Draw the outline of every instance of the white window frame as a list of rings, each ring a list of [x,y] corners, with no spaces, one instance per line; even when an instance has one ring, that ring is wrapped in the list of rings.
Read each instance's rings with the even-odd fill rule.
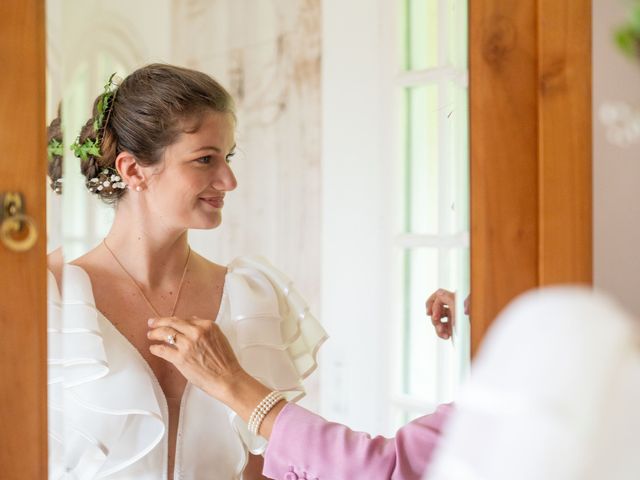
[[[460,313],[456,331],[457,344],[454,349],[449,342],[437,341],[436,370],[436,391],[424,398],[404,392],[399,377],[406,375],[409,369],[424,370],[430,366],[406,364],[406,352],[401,351],[402,347],[408,344],[406,336],[410,333],[406,327],[406,318],[397,318],[395,363],[397,367],[392,382],[393,393],[391,397],[391,407],[404,415],[394,415],[396,428],[409,419],[435,408],[438,404],[452,400],[459,384],[468,373],[469,353],[469,331],[467,322],[462,321],[463,317]],[[428,234],[403,232],[395,235],[393,242],[395,248],[404,251],[425,248],[438,249],[438,277],[440,286],[451,289],[458,285],[457,312],[463,312],[462,303],[468,291],[468,263],[466,283],[463,272],[459,272],[456,278],[449,278],[449,253],[451,249],[466,250],[468,259],[469,240],[468,219],[466,228],[451,232],[447,227],[445,219],[451,215],[450,206],[452,194],[445,188],[439,188],[438,193],[438,232],[444,233]],[[438,61],[436,66],[419,70],[398,70],[394,80],[394,90],[399,91],[409,88],[434,85],[438,87],[438,98],[439,106],[447,104],[446,89],[447,83],[468,90],[468,70],[454,66],[450,60],[448,28],[448,7],[452,0],[438,0]],[[453,127],[447,120],[447,109],[439,113],[438,173],[440,185],[449,185],[452,174],[451,167],[452,154],[449,150],[450,145],[447,140]],[[468,202],[468,192],[454,192],[453,198]],[[456,182],[456,188],[465,188],[466,181]],[[398,0],[395,14],[400,15],[399,3],[407,0]],[[395,65],[401,65],[400,58],[395,58]],[[406,38],[400,35],[394,35],[395,39]],[[400,45],[393,52],[402,52]],[[399,25],[400,21],[395,21],[393,25]],[[404,133],[399,132],[399,139]],[[400,283],[401,278],[395,280]]]

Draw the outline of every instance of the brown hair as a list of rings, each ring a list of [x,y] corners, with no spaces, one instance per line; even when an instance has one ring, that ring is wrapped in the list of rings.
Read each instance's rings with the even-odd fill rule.
[[[180,133],[186,131],[188,122],[198,122],[206,111],[234,114],[233,98],[219,83],[205,73],[185,68],[163,64],[151,64],[132,72],[115,90],[104,117],[104,126],[96,133],[93,126],[97,113],[97,104],[101,96],[94,101],[93,114],[82,129],[79,140],[80,145],[89,139],[95,140],[97,135],[100,140],[100,153],[99,157],[89,156],[87,161],[81,161],[81,170],[87,179],[87,186],[90,187],[89,180],[99,176],[104,169],[114,168],[116,156],[124,150],[133,154],[140,165],[149,166],[160,162],[165,148],[176,140]],[[108,203],[114,203],[125,193],[125,189],[113,189],[109,188],[94,192]]]
[[[48,158],[48,173],[51,189],[60,194],[62,191],[63,157],[60,155],[49,153]],[[61,105],[58,105],[57,116],[49,125],[47,129],[47,142],[50,146],[54,140],[62,144],[63,140],[63,134],[61,126]]]

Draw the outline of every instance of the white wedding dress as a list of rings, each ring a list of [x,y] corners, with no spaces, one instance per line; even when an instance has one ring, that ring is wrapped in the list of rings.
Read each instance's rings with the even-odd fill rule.
[[[63,299],[59,293],[53,274],[49,275],[49,417],[50,479],[114,479],[158,480],[167,478],[168,414],[166,399],[152,370],[133,345],[96,308],[89,276],[79,267],[66,264],[63,274]],[[261,258],[240,257],[228,266],[220,309],[216,320],[229,339],[243,367],[271,388],[287,392],[287,399],[294,400],[305,394],[301,382],[316,366],[316,352],[327,335],[288,279]],[[187,384],[181,402],[176,451],[174,476],[175,480],[239,479],[246,464],[247,452],[262,453],[267,440],[252,435],[239,417],[229,409],[191,384]]]

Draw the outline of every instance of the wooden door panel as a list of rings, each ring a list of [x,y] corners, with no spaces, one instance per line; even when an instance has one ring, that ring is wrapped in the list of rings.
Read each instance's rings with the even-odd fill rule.
[[[472,352],[476,351],[484,333],[497,313],[517,294],[538,285],[537,116],[537,96],[535,55],[537,50],[535,34],[536,2],[532,0],[512,1],[483,0],[470,2],[470,57],[471,234]]]
[[[46,166],[45,103],[44,5],[42,0],[1,0],[0,5],[0,57],[4,73],[0,77],[0,192],[15,191],[24,194],[26,213],[34,219],[40,233],[39,240],[33,249],[24,253],[13,253],[0,243],[0,410],[0,453],[1,479],[47,479],[46,370],[46,293],[45,170]]]
[[[500,310],[517,295],[537,286],[559,283],[592,283],[591,82],[591,0],[476,0],[469,2],[470,26],[471,234],[472,352],[476,351],[485,333]]]
[[[592,88],[591,67],[591,1],[580,1],[539,0],[538,7],[539,43],[539,86],[540,242],[540,285],[560,283],[592,283],[592,120],[591,97]]]

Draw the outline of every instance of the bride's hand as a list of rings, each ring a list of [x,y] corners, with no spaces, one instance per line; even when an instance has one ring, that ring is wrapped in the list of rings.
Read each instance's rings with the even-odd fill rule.
[[[149,339],[163,343],[150,345],[151,353],[172,363],[189,381],[215,398],[226,403],[233,394],[234,386],[239,381],[249,375],[242,368],[229,342],[219,327],[213,321],[198,318],[186,319],[175,317],[166,317],[148,320],[150,329],[147,335]]]

